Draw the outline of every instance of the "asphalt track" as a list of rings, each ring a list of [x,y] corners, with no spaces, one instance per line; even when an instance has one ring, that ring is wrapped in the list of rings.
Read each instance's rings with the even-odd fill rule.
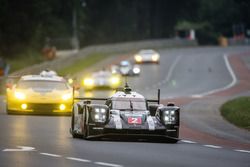
[[[0,113],[0,166],[3,167],[36,167],[53,166],[57,167],[76,166],[99,166],[122,167],[132,166],[136,167],[141,166],[145,167],[160,166],[183,166],[187,167],[202,166],[235,167],[233,166],[249,167],[250,162],[249,135],[249,131],[244,135],[235,128],[235,132],[230,130],[234,127],[227,125],[219,124],[222,120],[218,119],[219,115],[213,116],[214,112],[210,112],[202,114],[197,109],[192,112],[183,112],[182,121],[186,124],[196,126],[200,126],[198,130],[205,133],[215,133],[216,135],[227,136],[229,134],[240,133],[233,140],[245,143],[246,148],[236,147],[227,147],[223,145],[219,145],[211,144],[205,140],[197,142],[194,137],[184,138],[176,144],[160,143],[155,141],[135,140],[106,140],[88,141],[80,139],[73,139],[69,133],[70,117],[61,117],[14,115],[6,115],[4,105],[4,98],[1,99],[2,103]],[[232,47],[228,48],[206,47],[201,48],[169,49],[159,51],[161,55],[161,60],[160,65],[154,65],[146,64],[141,66],[142,72],[139,77],[132,77],[128,78],[131,87],[150,98],[156,98],[157,87],[161,89],[162,97],[169,99],[187,97],[201,97],[208,92],[224,88],[233,83],[233,78],[228,67],[225,62],[225,55],[230,55],[250,51],[250,47]],[[105,96],[111,93],[108,91],[91,92],[93,96]],[[201,106],[205,104],[196,101],[183,106],[187,109],[192,107],[192,104],[197,103]],[[219,131],[215,131],[214,126],[220,126],[224,127],[224,135]],[[204,115],[209,118],[200,121],[195,121],[192,116],[198,119],[197,114],[204,119]],[[207,120],[210,118],[216,118],[212,124]],[[210,104],[210,99],[206,103]]]

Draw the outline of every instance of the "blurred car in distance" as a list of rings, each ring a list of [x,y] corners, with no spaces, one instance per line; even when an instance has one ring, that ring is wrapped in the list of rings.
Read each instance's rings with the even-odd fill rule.
[[[92,90],[98,88],[102,88],[115,89],[120,87],[121,83],[121,76],[118,74],[112,74],[112,72],[107,70],[101,70],[96,72],[95,72],[84,78],[82,82],[83,86],[85,90]]]
[[[118,73],[124,76],[130,76],[139,75],[141,71],[140,66],[136,64],[134,64],[127,60],[123,60],[125,61],[122,61],[118,64],[120,65],[112,65],[111,68],[112,73]]]
[[[141,63],[154,63],[158,64],[160,60],[160,54],[154,50],[150,49],[143,49],[145,50],[140,50],[139,52],[134,55],[134,59],[136,63],[140,64]]]

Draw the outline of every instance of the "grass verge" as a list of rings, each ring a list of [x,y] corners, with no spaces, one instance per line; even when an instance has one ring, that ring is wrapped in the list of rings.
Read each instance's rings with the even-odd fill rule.
[[[58,75],[59,74],[63,76],[71,74],[74,74],[83,70],[93,65],[98,62],[107,58],[110,54],[102,53],[93,53],[91,54],[87,55],[89,56],[84,57],[71,65],[61,69],[61,70],[58,71]]]
[[[221,113],[221,114],[225,119],[239,127],[244,128],[248,130],[250,130],[250,97],[240,97],[235,99],[234,99],[227,102],[222,105],[220,109]]]
[[[7,59],[7,61],[10,66],[10,72],[8,73],[11,73],[24,68],[30,66],[34,64],[37,64],[42,62],[46,60],[44,58],[41,54],[41,53],[31,50],[29,50],[21,54],[15,56],[15,58],[9,59]]]

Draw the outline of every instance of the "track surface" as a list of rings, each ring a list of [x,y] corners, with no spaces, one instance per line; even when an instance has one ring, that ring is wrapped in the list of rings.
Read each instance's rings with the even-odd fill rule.
[[[3,97],[0,113],[0,166],[5,167],[9,166],[28,167],[53,166],[57,167],[68,166],[112,166],[110,167],[131,166],[137,167],[166,166],[226,166],[224,167],[236,166],[249,167],[250,162],[249,141],[249,132],[239,130],[231,125],[229,125],[217,115],[213,112],[200,113],[199,109],[193,110],[194,103],[199,103],[196,105],[210,104],[210,100],[202,103],[195,101],[184,106],[185,110],[182,119],[183,123],[188,125],[194,125],[193,129],[206,133],[212,133],[222,137],[227,137],[232,134],[229,138],[235,141],[244,143],[245,149],[240,147],[226,147],[222,145],[212,145],[205,140],[200,142],[195,142],[195,137],[190,136],[181,141],[177,144],[159,143],[152,141],[130,141],[124,140],[114,141],[110,140],[98,141],[87,141],[80,139],[73,139],[69,133],[70,117],[27,116],[13,115],[6,115],[4,105]],[[142,65],[142,74],[138,77],[129,78],[130,85],[134,88],[148,97],[152,98],[156,97],[156,89],[161,87],[162,98],[198,97],[204,93],[228,86],[233,80],[224,59],[224,54],[233,54],[250,51],[250,47],[234,47],[228,48],[207,47],[203,48],[192,48],[182,49],[160,50],[160,54],[162,55],[160,65]],[[98,91],[92,95],[104,96],[109,95],[109,91],[102,92]],[[197,122],[192,118],[200,118],[196,116],[198,115],[203,119],[204,115],[208,118]],[[218,129],[224,129],[224,134],[212,126],[222,126]],[[211,118],[215,118],[213,123],[207,121]],[[31,148],[17,148],[17,146],[26,146]],[[182,135],[185,138],[185,128]],[[5,150],[8,149],[19,149],[19,151],[15,150]],[[197,123],[192,124],[192,120]],[[192,112],[187,111],[191,108]],[[194,127],[199,126],[198,130]],[[227,138],[223,139],[227,142]],[[233,135],[235,133],[239,135]]]

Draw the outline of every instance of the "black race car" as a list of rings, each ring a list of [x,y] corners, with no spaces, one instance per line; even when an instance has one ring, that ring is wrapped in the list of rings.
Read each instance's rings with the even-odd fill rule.
[[[107,99],[103,98],[75,98],[76,101],[73,106],[71,126],[70,131],[73,137],[82,137],[86,139],[93,137],[110,136],[120,136],[127,135],[125,136],[153,137],[157,137],[169,139],[165,141],[176,143],[178,141],[179,133],[179,122],[180,124],[179,114],[180,108],[176,106],[172,103],[166,106],[159,104],[160,98],[160,91],[158,91],[158,100],[147,100],[141,95],[133,91],[126,85],[122,91],[117,91],[114,95]],[[105,101],[105,104],[91,103],[94,101],[99,101]]]

